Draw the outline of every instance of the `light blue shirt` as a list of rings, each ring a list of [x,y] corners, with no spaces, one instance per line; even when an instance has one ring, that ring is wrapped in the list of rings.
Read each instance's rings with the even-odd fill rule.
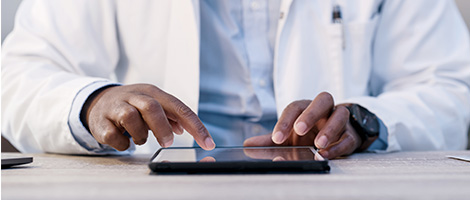
[[[280,0],[232,0],[228,1],[210,0],[200,0],[201,35],[200,58],[200,98],[198,115],[213,137],[217,146],[240,146],[246,138],[271,133],[277,120],[276,107],[273,85],[273,69],[275,40],[279,15]],[[74,136],[78,143],[90,151],[101,153],[116,151],[109,146],[99,144],[84,127],[80,120],[81,109],[88,96],[94,91],[110,84],[104,83],[95,83],[79,92],[73,103],[69,121],[69,125]],[[369,149],[385,149],[387,145],[387,130],[381,122],[380,138],[373,143]],[[135,149],[134,144],[130,150]]]
[[[242,145],[246,138],[271,132],[277,120],[276,108],[273,85],[273,70],[274,44],[279,16],[280,0],[247,0],[233,1],[201,0],[200,5],[201,21],[200,72],[200,89],[199,116],[206,126],[213,137],[217,146],[227,146]]]
[[[246,138],[271,133],[277,120],[276,107],[273,84],[273,69],[275,42],[280,6],[280,0],[245,0],[235,1],[201,0],[200,5],[201,21],[200,74],[200,89],[199,116],[213,137],[217,146],[241,146]],[[380,120],[380,137],[370,146],[370,150],[386,149],[387,130]]]

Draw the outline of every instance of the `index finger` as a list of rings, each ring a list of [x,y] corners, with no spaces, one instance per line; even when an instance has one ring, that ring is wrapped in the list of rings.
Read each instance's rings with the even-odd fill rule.
[[[158,95],[157,100],[159,101],[166,113],[168,118],[174,121],[179,124],[192,135],[195,140],[202,148],[206,150],[210,150],[215,148],[215,144],[213,140],[208,131],[199,118],[191,109],[178,99],[173,96],[169,94],[165,93],[167,95]]]
[[[304,100],[300,101],[297,101],[293,102],[286,107],[283,111],[279,119],[274,128],[272,136],[272,141],[277,144],[283,144],[291,134],[293,126],[295,121],[298,117],[308,105],[310,101]]]
[[[334,107],[334,102],[333,98],[330,94],[326,92],[321,92],[300,115],[295,122],[294,127],[295,132],[300,136],[304,135],[311,129],[312,129],[319,120],[328,116],[332,111]]]

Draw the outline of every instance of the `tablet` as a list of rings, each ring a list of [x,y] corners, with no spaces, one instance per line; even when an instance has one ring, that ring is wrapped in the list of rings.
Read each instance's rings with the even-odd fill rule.
[[[150,160],[149,167],[153,172],[160,173],[277,173],[281,172],[292,173],[325,173],[329,172],[330,168],[328,164],[328,160],[323,158],[313,147],[307,146],[274,146],[272,147],[219,147],[210,151],[206,151],[198,147],[178,147],[162,148],[158,150]]]
[[[13,167],[14,166],[26,164],[33,162],[33,158],[31,157],[27,157],[12,155],[7,155],[2,153],[1,158],[2,156],[1,161],[2,169],[9,168]]]

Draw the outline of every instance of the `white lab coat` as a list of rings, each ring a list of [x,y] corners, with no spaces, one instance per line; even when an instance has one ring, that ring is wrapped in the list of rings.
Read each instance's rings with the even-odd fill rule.
[[[359,103],[380,117],[389,130],[387,151],[402,150],[429,150],[462,149],[466,146],[466,131],[470,118],[470,42],[466,28],[453,2],[441,0],[396,0],[384,2],[382,13],[377,13],[381,0],[349,1],[345,0],[329,1],[286,0],[282,2],[276,42],[273,77],[277,107],[279,113],[292,101],[302,99],[312,99],[322,91],[329,91],[338,103],[344,102]],[[68,123],[72,102],[81,89],[98,81],[153,84],[178,97],[196,112],[198,107],[199,81],[199,13],[198,1],[182,0],[175,1],[133,0],[86,0],[74,1],[52,0],[25,0],[18,11],[15,27],[4,43],[2,55],[2,134],[22,152],[88,153],[72,136]],[[331,24],[331,12],[335,1],[341,6],[344,24]],[[192,146],[192,139],[187,133],[176,137],[175,146]],[[152,152],[159,147],[153,138],[146,145],[137,147],[137,152]]]

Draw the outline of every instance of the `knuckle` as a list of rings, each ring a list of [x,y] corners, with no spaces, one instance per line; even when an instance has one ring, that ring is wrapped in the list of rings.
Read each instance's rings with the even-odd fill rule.
[[[321,92],[318,96],[325,99],[329,100],[333,100],[333,98],[331,94],[327,92],[323,91],[325,92]]]
[[[302,107],[303,101],[299,100],[297,101],[295,101],[289,104],[286,108],[286,110],[302,110]]]
[[[160,91],[159,90],[156,86],[149,84],[138,84],[138,87],[143,89],[145,91],[158,91],[156,90]]]
[[[338,116],[334,118],[344,121],[346,121],[346,123],[349,119],[350,113],[348,109],[344,106],[339,106],[335,109],[335,115],[336,115]]]
[[[111,130],[107,130],[102,136],[102,140],[104,144],[108,144],[112,143],[118,139],[118,136],[116,132]]]
[[[347,118],[349,118],[350,114],[349,108],[348,110],[345,106],[341,106],[340,108],[343,113],[344,111],[343,115]]]
[[[361,138],[357,133],[355,136],[351,136],[353,143],[358,144],[362,144],[362,142],[363,142]]]
[[[329,126],[324,128],[323,129],[322,131],[327,138],[328,138],[335,133],[335,129],[332,127]]]
[[[279,128],[284,131],[285,130],[287,130],[289,128],[290,124],[286,122],[280,122],[279,124]]]
[[[139,115],[139,111],[136,109],[132,107],[126,107],[121,110],[118,115],[118,118],[121,124],[125,124],[128,121],[134,118]]]
[[[340,148],[331,148],[328,152],[329,157],[328,155],[328,157],[333,158],[337,158],[335,157],[341,156],[341,155],[340,151],[341,152]]]
[[[338,146],[337,155],[339,156],[352,154],[351,153],[355,150],[354,145],[350,144],[348,145],[343,145],[339,147]]]
[[[161,109],[161,105],[155,100],[151,99],[153,100],[146,100],[143,102],[142,109],[147,112],[157,112],[157,110]]]
[[[297,101],[293,101],[295,102],[291,102],[290,104],[287,104],[289,105],[285,108],[289,109],[293,109],[299,106],[297,104],[299,103]]]
[[[354,143],[362,142],[361,141],[361,139],[357,133],[349,132],[347,133],[349,134],[346,134],[345,140],[350,141]]]
[[[130,144],[129,143],[125,143],[118,146],[113,147],[119,151],[124,151],[129,148]]]
[[[326,92],[321,92],[318,96],[322,102],[329,105],[333,105],[334,104],[334,100],[332,95],[330,93]]]
[[[177,114],[186,118],[193,117],[195,115],[191,109],[183,104],[183,103],[178,100],[173,100],[177,102],[173,105],[175,105],[175,109]]]
[[[201,123],[196,123],[196,129],[198,133],[202,133],[205,134],[206,133],[206,129],[204,125]]]
[[[336,111],[337,112],[343,115],[349,115],[349,111],[345,106],[341,105],[339,106],[337,106]]]
[[[132,133],[132,138],[138,141],[138,140],[142,140],[147,139],[148,133],[147,131],[139,130],[139,131]]]

